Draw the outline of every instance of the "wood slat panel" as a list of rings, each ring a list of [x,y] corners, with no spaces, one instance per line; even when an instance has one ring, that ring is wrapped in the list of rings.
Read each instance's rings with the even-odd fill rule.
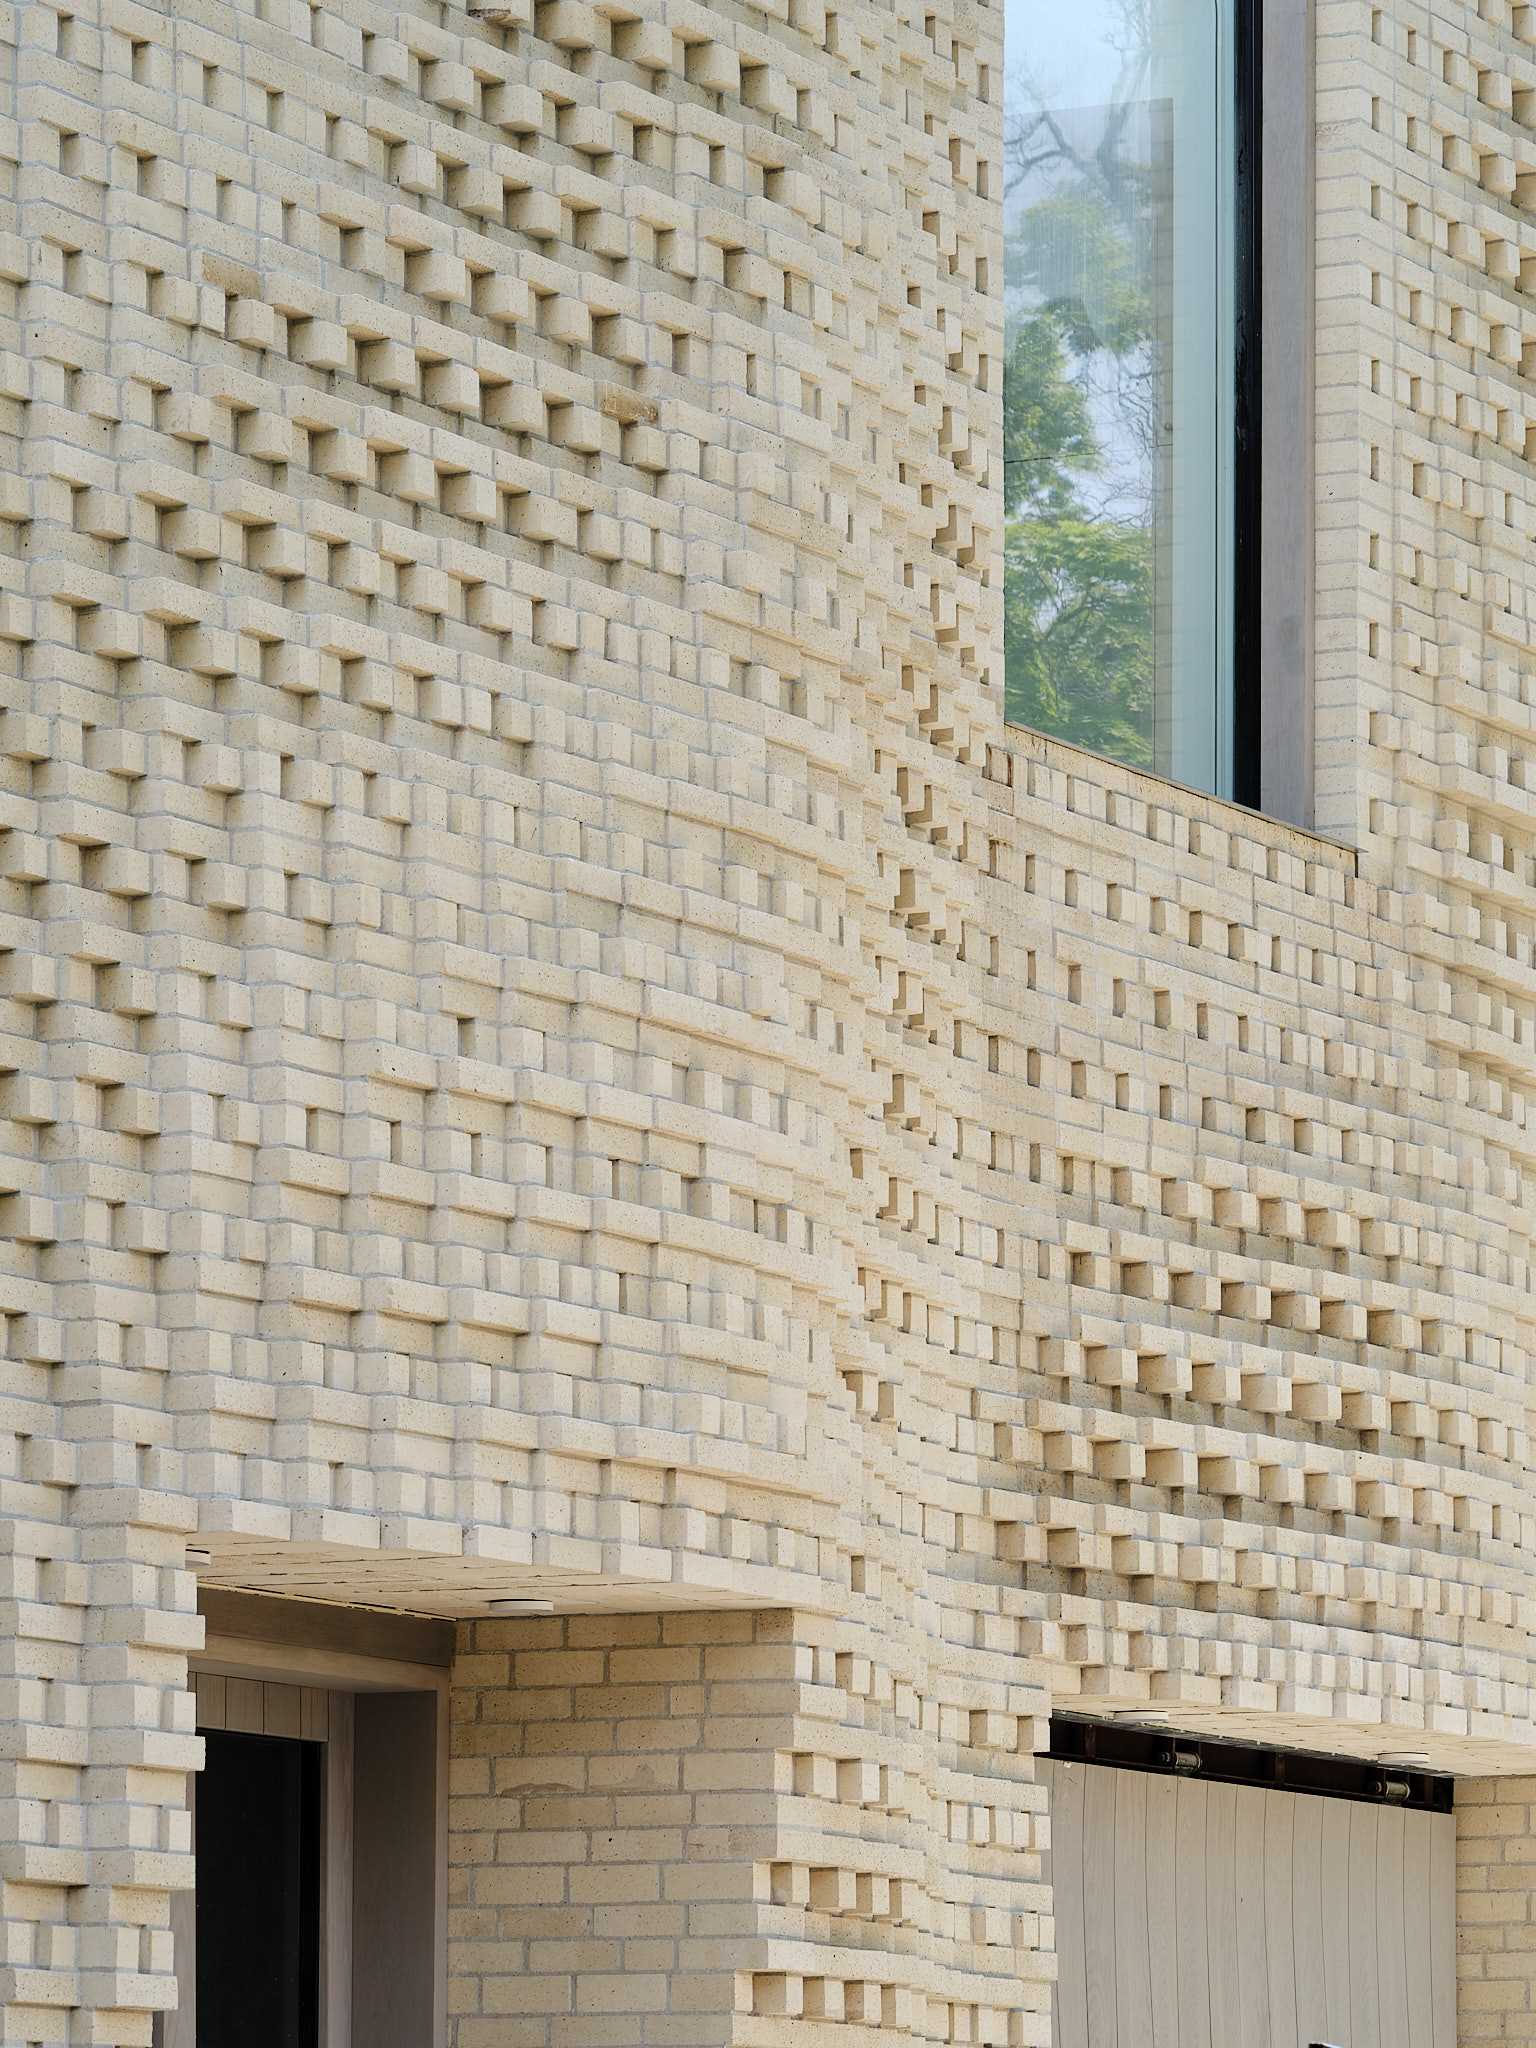
[[[1207,1871],[1206,1834],[1207,1786],[1176,1779],[1175,1821],[1177,1844],[1175,1945],[1178,1959],[1179,2048],[1212,2048],[1210,1978],[1207,1932]]]
[[[1380,2029],[1379,1976],[1377,1949],[1377,1900],[1379,1808],[1367,1803],[1351,1803],[1346,1807],[1349,1817],[1349,1878],[1350,2027],[1343,2037],[1351,2048],[1399,2048],[1399,2044],[1382,2036]]]
[[[1146,1834],[1146,1899],[1153,2048],[1180,2048],[1176,1925],[1177,1897],[1177,1780],[1150,1776],[1147,1781]]]
[[[1082,1769],[1085,1780],[1083,1822],[1083,1904],[1086,2029],[1088,2042],[1118,2043],[1116,1905],[1116,1795],[1119,1773]]]
[[[1327,2014],[1326,1973],[1323,1930],[1324,1890],[1322,1875],[1323,1843],[1323,1801],[1300,1799],[1295,1802],[1293,1825],[1292,1920],[1297,2042],[1330,2039]]]
[[[230,1678],[226,1685],[226,1708],[225,1726],[229,1731],[258,1734],[264,1733],[265,1687],[260,1680]]]
[[[1432,2048],[1450,2048],[1456,2037],[1455,1914],[1455,1828],[1454,1815],[1429,1815],[1431,1832],[1430,1895],[1433,2021]]]
[[[1329,1800],[1322,1803],[1322,1852],[1320,1865],[1325,2002],[1325,2026],[1318,2037],[1332,2042],[1349,2042],[1351,2029],[1349,1879],[1350,1807],[1346,1803]]]
[[[1405,1815],[1404,1871],[1405,1989],[1408,2019],[1407,2048],[1437,2048],[1434,2032],[1433,1965],[1431,1918],[1435,1816],[1415,1811]]]
[[[1153,2048],[1152,2001],[1148,1913],[1136,1910],[1137,1901],[1147,1896],[1147,1853],[1148,1787],[1154,1781],[1141,1772],[1115,1772],[1115,1884],[1116,1896],[1117,2048]]]
[[[1281,1792],[1265,1791],[1263,1815],[1263,1911],[1265,1928],[1269,2034],[1271,2048],[1290,2048],[1290,2044],[1306,2038],[1300,2031],[1298,2010],[1295,1905],[1295,1881],[1297,1800]]]
[[[1241,2028],[1235,1902],[1235,1823],[1237,1787],[1229,1784],[1205,1785],[1206,1824],[1205,1829],[1207,1901],[1206,1938],[1211,2038],[1218,2048],[1237,2048]]]
[[[1378,1997],[1378,2036],[1384,2048],[1405,2048],[1410,2038],[1407,2002],[1407,1974],[1405,1928],[1407,1871],[1405,1865],[1407,1814],[1400,1808],[1384,1807],[1377,1810],[1376,1937]]]
[[[263,1686],[263,1732],[270,1736],[299,1740],[302,1735],[302,1688],[269,1683]]]
[[[1059,1764],[1053,1767],[1051,1868],[1054,1890],[1060,1971],[1056,1985],[1054,2038],[1058,2048],[1088,2048],[1083,1897],[1083,1804],[1086,1772],[1083,1766]]]
[[[1454,2048],[1454,1820],[1380,1805],[1057,1761],[1042,1771],[1051,1799],[1051,1846],[1046,1872],[1056,1887],[1059,1975],[1053,2038],[1056,2048],[1282,2048],[1324,2040],[1358,2048]]]
[[[321,1688],[202,1672],[192,1674],[199,1729],[263,1734],[290,1739],[326,1741],[332,1695]]]
[[[220,1675],[199,1673],[194,1675],[194,1687],[197,1704],[197,1719],[199,1727],[222,1729],[225,1725],[227,1679]]]
[[[1265,1899],[1266,1812],[1269,1795],[1263,1787],[1235,1787],[1233,1845],[1236,1980],[1239,2028],[1234,2039],[1243,2048],[1270,2048],[1270,2010]]]

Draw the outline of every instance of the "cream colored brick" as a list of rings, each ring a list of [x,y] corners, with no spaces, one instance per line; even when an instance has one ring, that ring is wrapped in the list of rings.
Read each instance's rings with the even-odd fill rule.
[[[700,2042],[856,2024],[958,2042],[1034,2038],[1052,1934],[1025,1907],[1038,1828],[1027,1755],[1050,1705],[1155,1704],[1194,1729],[1366,1753],[1419,1747],[1464,1773],[1462,1923],[1523,1986],[1533,1792],[1496,1786],[1531,1757],[1528,1107],[1533,1052],[1530,576],[1519,236],[1529,9],[1319,4],[1317,774],[1319,841],[1002,726],[994,216],[972,173],[998,156],[999,9],[847,19],[798,5],[763,29],[700,4],[625,23],[586,7],[218,7],[175,23],[112,0],[104,24],[23,7],[3,75],[78,110],[72,172],[36,109],[0,133],[0,527],[32,522],[6,562],[0,841],[4,1298],[17,1454],[0,1453],[20,1660],[53,1762],[5,1765],[4,1797],[42,1807],[60,1900],[17,1892],[39,1999],[7,2014],[6,2038],[140,2043],[170,1984],[158,1949],[109,1991],[80,1958],[120,1933],[108,1836],[149,1844],[180,1795],[190,1533],[222,1582],[473,1618],[456,1676],[455,1908],[489,1924],[455,1946],[452,2048]],[[133,120],[189,151],[134,161],[94,133],[128,20],[151,31]],[[286,98],[280,126],[230,136],[255,37]],[[999,1884],[1020,1932],[979,1952],[950,1906]],[[488,1598],[546,1589],[620,1614],[491,1621]],[[1532,2039],[1525,2003],[1466,2005],[1465,2040]],[[132,1888],[153,1915],[189,1859],[145,1849]],[[130,1688],[80,1647],[108,1616]],[[665,1905],[683,1920],[600,1928],[600,1913]],[[531,1939],[573,1959],[527,1970]]]

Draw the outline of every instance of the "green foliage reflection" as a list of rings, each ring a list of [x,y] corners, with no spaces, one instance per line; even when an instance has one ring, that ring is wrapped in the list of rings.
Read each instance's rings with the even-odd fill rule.
[[[1006,716],[1135,765],[1153,765],[1154,488],[1160,433],[1155,305],[1151,288],[1155,193],[1143,111],[1146,41],[1138,8],[1127,4],[1119,76],[1106,106],[1061,115],[1026,80],[1011,85],[1006,151],[1008,210],[1004,260],[1008,310],[1004,385]]]
[[[1005,465],[1008,516],[1005,531],[1006,717],[1136,765],[1151,766],[1152,579],[1150,535],[1137,520],[1088,512],[1080,480],[1093,475],[1102,462],[1082,391],[1066,376],[1060,335],[1053,315],[1047,311],[1022,321],[1009,353],[1005,378]]]

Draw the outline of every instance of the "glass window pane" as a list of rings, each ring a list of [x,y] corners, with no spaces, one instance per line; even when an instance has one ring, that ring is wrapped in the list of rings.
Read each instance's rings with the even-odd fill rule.
[[[1230,788],[1233,365],[1234,73],[1229,0],[1006,0],[1005,275],[1006,705],[1009,718],[1210,790]]]

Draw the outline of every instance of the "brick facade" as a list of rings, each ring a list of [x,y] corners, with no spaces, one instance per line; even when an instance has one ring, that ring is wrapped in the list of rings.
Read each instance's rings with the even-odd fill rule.
[[[1017,2043],[1037,2031],[1049,1990],[1040,1951],[1039,1796],[1006,1699],[993,1711],[994,1735],[1016,1735],[989,1763],[973,1757],[963,1785],[953,1770],[973,1735],[965,1716],[924,1732],[911,1679],[847,1647],[843,1633],[789,1614],[675,1614],[470,1623],[455,1671],[450,1857],[450,1996],[455,2048],[501,2048],[550,2041],[586,2048],[639,2040],[679,2045],[776,2041],[786,2020],[892,2028],[899,2037]],[[954,1850],[955,1799],[963,1788],[971,1851]]]
[[[1464,2044],[1483,2042],[1527,2042],[1536,2037],[1536,1853],[1536,1777],[1522,1776],[1465,1782],[1457,1786],[1458,2039]]]
[[[207,1547],[209,1581],[457,1616],[454,2048],[649,2040],[781,2047],[852,2027],[999,2048],[1045,2042],[1053,1936],[1030,1763],[1049,1705],[1160,1704],[1187,1726],[1374,1754],[1406,1747],[1475,1777],[1531,1761],[1530,1090],[1536,1063],[1524,275],[1531,9],[1319,6],[1319,840],[1003,728],[999,685],[998,10],[529,0],[526,5],[31,0],[0,11],[0,695],[0,1311],[5,1316],[6,2040],[142,2048],[172,1988],[168,1895],[191,1881],[184,1779],[197,1754],[185,1662],[200,1640],[186,1541]],[[552,1622],[490,1622],[491,1599],[551,1597]]]

